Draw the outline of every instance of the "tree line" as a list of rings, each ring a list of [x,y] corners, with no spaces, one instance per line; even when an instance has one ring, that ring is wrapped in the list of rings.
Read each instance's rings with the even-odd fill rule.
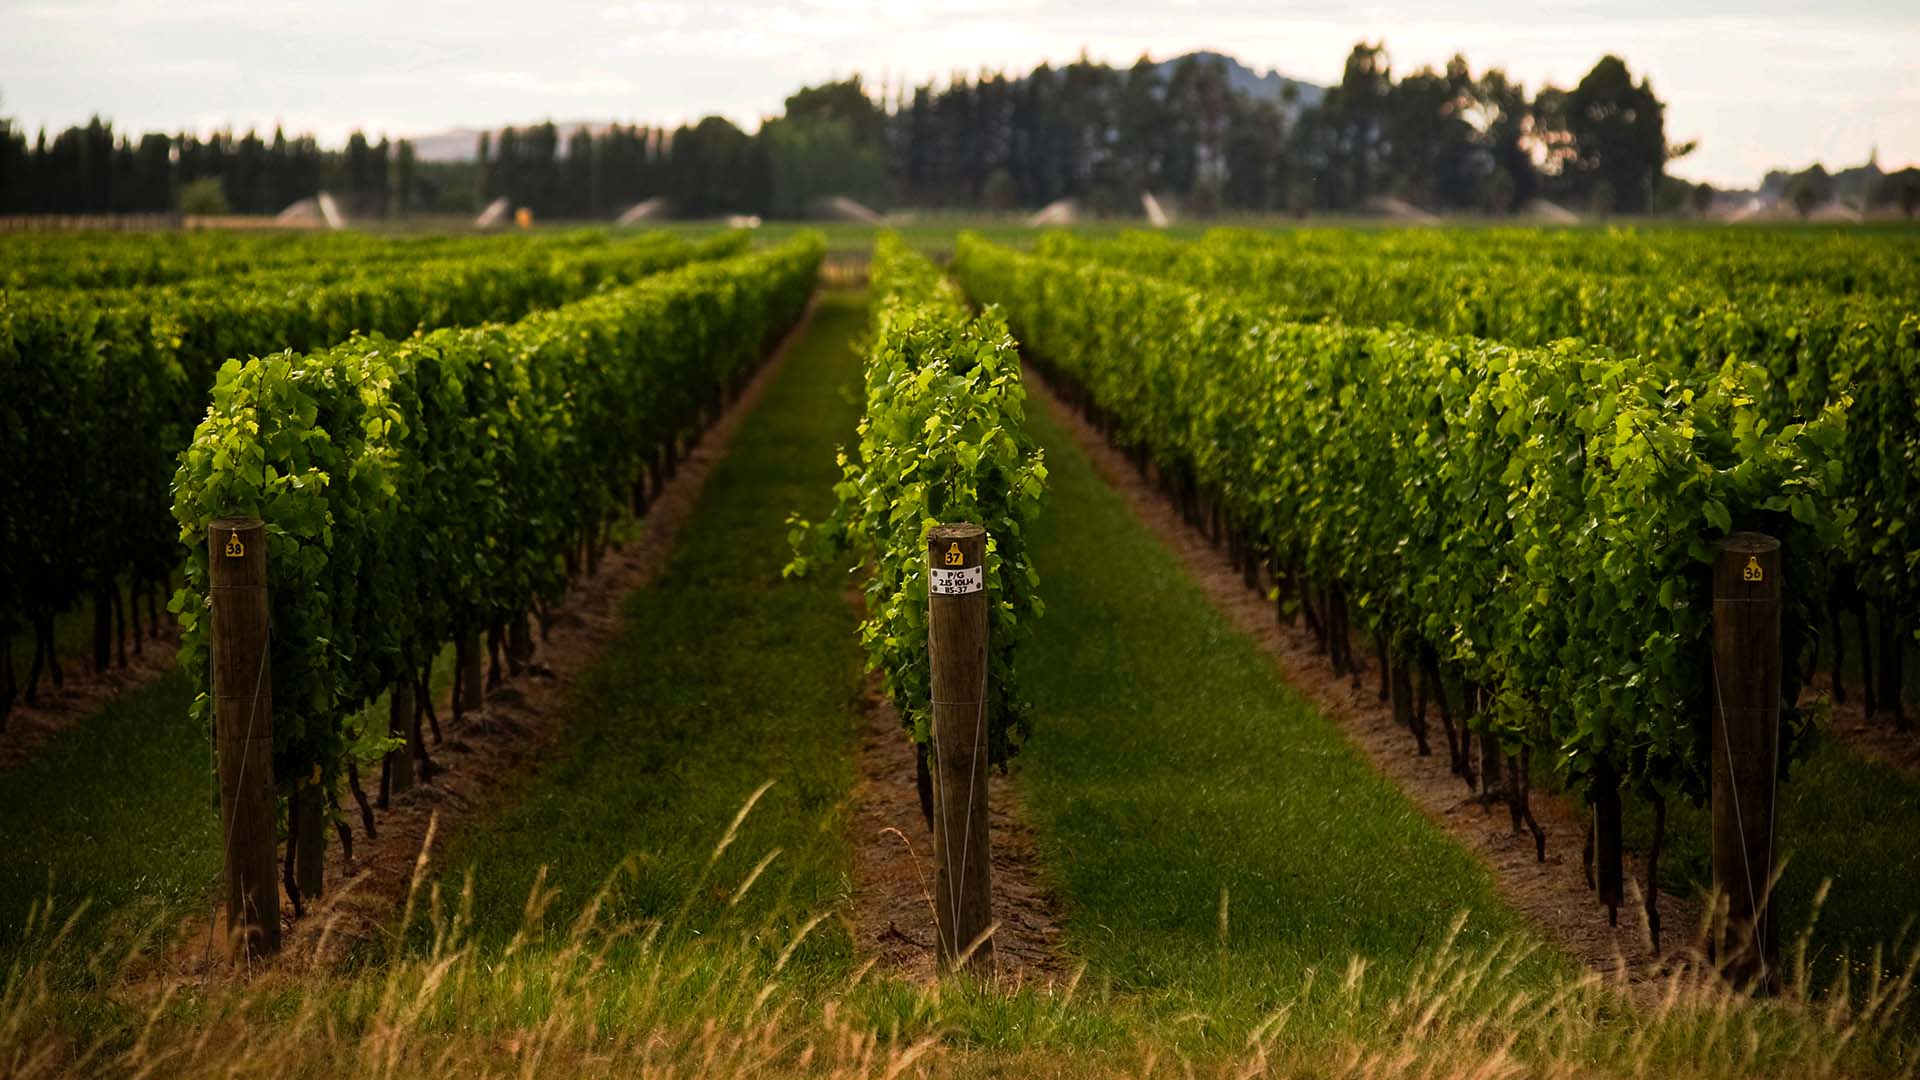
[[[871,205],[1013,210],[1075,198],[1097,213],[1137,213],[1143,191],[1181,203],[1189,212],[1355,210],[1386,197],[1431,210],[1505,212],[1539,197],[1602,210],[1641,212],[1678,207],[1689,193],[1665,174],[1667,163],[1692,148],[1666,141],[1663,102],[1618,57],[1605,56],[1571,90],[1547,86],[1531,92],[1496,68],[1473,74],[1464,58],[1396,77],[1384,45],[1361,43],[1347,57],[1342,79],[1316,101],[1249,93],[1233,85],[1225,58],[1209,54],[1117,67],[1084,59],[1015,76],[992,72],[873,95],[855,78],[800,90],[753,134],[716,115],[673,130],[636,125],[564,133],[550,122],[482,135],[474,163],[416,163],[409,144],[355,134],[342,151],[322,150],[311,136],[116,134],[101,120],[33,141],[0,119],[0,211],[78,212],[169,209],[196,190],[238,213],[270,213],[323,188],[346,200],[352,212],[471,211],[502,195],[546,218],[602,218],[657,196],[681,216],[745,213],[807,217],[834,195]]]
[[[1233,86],[1225,58],[1199,53],[1165,65],[1144,58],[1126,69],[1084,59],[1057,69],[1044,63],[1023,76],[989,73],[872,96],[857,78],[804,89],[786,100],[784,112],[751,135],[718,116],[672,131],[615,128],[598,137],[577,130],[561,149],[552,124],[501,131],[491,160],[483,143],[481,193],[565,216],[600,216],[617,205],[661,195],[680,213],[753,212],[784,217],[809,215],[835,194],[869,205],[1011,210],[1075,198],[1097,213],[1137,213],[1142,191],[1182,201],[1191,212],[1355,210],[1383,196],[1433,210],[1504,212],[1540,197],[1627,213],[1676,207],[1688,192],[1666,178],[1666,163],[1692,149],[1666,142],[1663,101],[1617,57],[1605,56],[1572,90],[1544,87],[1532,95],[1497,68],[1474,75],[1463,57],[1395,79],[1384,46],[1361,44],[1348,56],[1342,80],[1315,103],[1255,95]]]
[[[49,137],[43,130],[32,142],[6,118],[0,116],[0,213],[135,213],[179,210],[204,213],[270,214],[323,190],[334,193],[353,214],[374,215],[407,210],[418,193],[411,144],[354,133],[341,150],[324,150],[312,134],[289,136],[277,127],[271,134],[216,132],[209,135],[146,133],[136,138],[115,132],[112,124],[97,117]]]
[[[1169,66],[1143,59],[1125,70],[1083,60],[1056,70],[1043,65],[1019,80],[990,75],[917,90],[889,110],[891,171],[915,205],[1042,205],[1060,198],[1079,198],[1102,212],[1132,210],[1143,190],[1183,199],[1191,210],[1291,211],[1359,209],[1382,197],[1433,210],[1507,211],[1539,196],[1626,211],[1653,210],[1664,183],[1666,162],[1692,148],[1666,143],[1663,102],[1616,57],[1603,57],[1572,91],[1545,86],[1532,95],[1497,68],[1474,76],[1463,57],[1395,79],[1384,46],[1362,43],[1349,53],[1341,80],[1312,105],[1245,94],[1231,85],[1224,61],[1203,53]]]

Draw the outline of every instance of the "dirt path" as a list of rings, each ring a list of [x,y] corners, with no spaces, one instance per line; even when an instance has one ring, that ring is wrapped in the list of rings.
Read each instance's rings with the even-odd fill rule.
[[[855,946],[862,955],[874,957],[887,972],[925,983],[936,978],[932,837],[919,800],[914,749],[902,732],[898,714],[873,677],[865,695],[867,721],[860,748],[862,780],[853,823],[856,865],[854,899]],[[1013,783],[1007,775],[996,773],[988,778],[994,914],[994,958],[997,978],[1013,984],[1060,985],[1070,974],[1061,946],[1057,900],[1040,884],[1034,834],[1024,819]]]
[[[1307,628],[1279,625],[1268,600],[1246,586],[1224,552],[1184,522],[1177,509],[1081,416],[1066,406],[1029,366],[1025,375],[1028,392],[1047,409],[1153,533],[1177,555],[1217,607],[1273,655],[1286,681],[1340,726],[1380,771],[1392,779],[1432,821],[1491,867],[1502,895],[1544,935],[1598,973],[1650,989],[1680,965],[1690,966],[1699,956],[1692,946],[1701,917],[1699,902],[1663,893],[1658,897],[1665,955],[1654,955],[1640,905],[1644,868],[1628,857],[1628,902],[1620,911],[1619,927],[1609,927],[1606,911],[1586,885],[1582,863],[1584,824],[1580,810],[1570,799],[1535,790],[1532,810],[1547,834],[1546,862],[1537,862],[1532,836],[1514,832],[1506,808],[1482,805],[1449,770],[1443,744],[1432,757],[1418,757],[1412,737],[1394,720],[1390,705],[1378,699],[1374,674],[1363,674],[1357,689],[1347,677],[1334,675]]]
[[[452,726],[450,701],[437,703],[446,737],[439,745],[428,736],[428,751],[444,772],[392,800],[390,809],[376,814],[377,839],[366,839],[351,802],[343,804],[356,836],[351,860],[329,833],[324,896],[308,904],[304,919],[294,920],[283,898],[283,948],[267,968],[285,972],[335,965],[361,945],[389,936],[416,872],[430,861],[451,826],[498,806],[498,790],[536,768],[565,731],[571,682],[592,665],[622,629],[622,598],[658,578],[673,553],[677,536],[692,514],[706,479],[796,342],[806,333],[814,317],[811,306],[731,406],[703,435],[649,507],[641,540],[608,553],[597,574],[578,581],[554,616],[548,637],[537,643],[532,673],[488,692],[482,709]],[[226,977],[239,969],[227,961],[223,911],[216,907],[190,921],[179,946],[144,975],[158,983]]]

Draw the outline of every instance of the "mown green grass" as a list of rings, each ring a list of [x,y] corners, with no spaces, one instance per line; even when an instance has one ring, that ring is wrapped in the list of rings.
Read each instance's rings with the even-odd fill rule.
[[[125,947],[137,934],[172,925],[207,902],[221,870],[210,742],[188,714],[193,692],[184,674],[173,672],[118,699],[55,738],[40,754],[0,776],[0,833],[6,849],[0,860],[0,970],[14,957],[30,906],[51,902],[56,922],[87,906],[74,934],[83,950]],[[89,984],[93,977],[77,962],[61,978],[76,986]]]
[[[51,909],[56,925],[77,915],[60,975],[64,984],[83,988],[110,974],[113,966],[94,961],[142,942],[161,948],[189,914],[216,918],[216,892],[221,872],[215,767],[211,742],[189,714],[194,692],[190,680],[176,669],[128,692],[61,732],[33,757],[0,776],[0,834],[8,845],[0,863],[0,969],[24,947],[19,935],[31,909]],[[453,648],[448,645],[436,662],[431,683],[436,697],[444,702],[453,682]],[[385,716],[385,697],[369,709],[370,716]]]
[[[1050,418],[1037,410],[1031,424],[1051,469],[1047,511],[1032,540],[1048,611],[1021,666],[1038,710],[1035,734],[1017,766],[1049,867],[1066,902],[1070,941],[1095,972],[1174,1011],[1198,1008],[1229,1030],[1239,1029],[1316,976],[1334,983],[1351,957],[1364,956],[1389,984],[1444,936],[1456,915],[1468,914],[1459,944],[1482,949],[1526,933],[1483,866],[1445,837],[1322,716],[1284,685],[1273,660],[1229,623]],[[1542,946],[1512,977],[1539,986],[1572,970],[1568,960]]]
[[[831,910],[848,893],[851,862],[845,816],[854,781],[860,661],[842,575],[828,573],[806,581],[782,580],[790,552],[785,517],[794,510],[816,514],[830,504],[835,440],[850,440],[858,413],[845,388],[858,370],[847,343],[864,323],[864,303],[856,296],[831,295],[712,475],[662,577],[626,603],[627,627],[571,697],[562,752],[507,793],[508,810],[462,830],[440,865],[448,878],[474,873],[474,933],[484,945],[501,946],[522,929],[526,898],[540,874],[555,897],[542,925],[558,933],[629,855],[635,860],[617,889],[611,916],[638,921],[685,916],[695,927],[715,920],[759,859],[778,851],[763,878],[740,904],[740,915]],[[750,795],[771,781],[718,864],[708,867],[709,854]],[[818,937],[833,965],[845,964],[850,949],[844,934],[830,929]]]

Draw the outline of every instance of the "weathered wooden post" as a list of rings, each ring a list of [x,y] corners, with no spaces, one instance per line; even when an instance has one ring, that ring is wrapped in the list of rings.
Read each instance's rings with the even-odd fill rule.
[[[986,709],[988,673],[988,599],[984,584],[985,529],[973,524],[938,525],[929,532],[929,646],[931,677],[934,810],[935,905],[941,963],[950,968],[963,958],[976,970],[991,970],[992,942],[982,937],[991,924],[990,851],[988,829],[988,784],[989,758]]]
[[[1718,542],[1713,581],[1713,621],[1714,713],[1711,726],[1712,780],[1712,844],[1714,885],[1728,904],[1726,930],[1719,943],[1725,972],[1736,984],[1767,988],[1774,982],[1778,945],[1768,895],[1774,863],[1773,833],[1779,738],[1782,560],[1779,540],[1755,533],[1735,533]]]
[[[1618,926],[1618,910],[1625,901],[1623,810],[1618,776],[1611,764],[1603,764],[1593,777],[1590,795],[1592,819],[1592,850],[1595,887],[1600,900],[1608,909],[1610,926]]]
[[[327,808],[321,776],[317,767],[314,772],[296,782],[294,797],[300,802],[295,815],[295,881],[302,900],[311,901],[323,895],[326,838]]]
[[[236,946],[236,955],[266,956],[280,947],[279,894],[276,876],[276,808],[272,762],[272,714],[266,548],[263,523],[257,519],[222,518],[210,523],[208,535],[211,618],[211,654],[227,912],[227,933]]]
[[[484,695],[482,668],[482,645],[480,633],[474,629],[462,636],[456,649],[457,661],[456,678],[458,682],[459,712],[466,713],[477,711],[481,706]]]
[[[523,675],[532,662],[534,647],[529,613],[523,609],[509,621],[507,652],[510,675],[517,677]]]
[[[396,794],[409,790],[414,785],[415,773],[414,763],[418,742],[418,729],[413,680],[404,675],[393,684],[390,693],[387,735],[404,739],[406,745],[389,753],[389,791]]]

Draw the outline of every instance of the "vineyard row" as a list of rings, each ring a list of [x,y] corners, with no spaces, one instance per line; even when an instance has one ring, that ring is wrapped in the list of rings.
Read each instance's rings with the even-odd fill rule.
[[[1568,341],[1534,348],[1407,330],[1299,322],[1235,290],[1202,288],[1103,265],[1023,254],[963,236],[953,268],[972,297],[1001,307],[1028,353],[1145,472],[1150,465],[1190,517],[1223,535],[1251,585],[1271,571],[1283,605],[1299,605],[1339,671],[1358,671],[1352,633],[1373,634],[1399,685],[1422,676],[1440,707],[1454,770],[1472,774],[1467,731],[1505,752],[1510,794],[1523,797],[1533,751],[1548,754],[1572,788],[1611,812],[1614,838],[1623,786],[1660,803],[1670,795],[1704,798],[1709,778],[1705,739],[1715,679],[1708,641],[1713,542],[1740,529],[1781,537],[1789,554],[1788,585],[1812,579],[1809,565],[1842,541],[1844,522],[1834,502],[1847,416],[1837,403],[1803,424],[1770,425],[1764,408],[1767,372],[1737,360],[1684,385],[1656,366]],[[1804,606],[1788,611],[1789,656],[1805,638]],[[1786,678],[1789,730],[1798,731],[1796,668]]]
[[[289,808],[289,852],[319,843],[321,824],[345,787],[366,802],[357,778],[359,761],[428,754],[418,726],[431,713],[429,665],[446,643],[461,643],[462,665],[478,672],[477,635],[505,630],[516,665],[531,642],[527,616],[557,602],[571,577],[598,560],[614,517],[643,503],[698,431],[805,308],[825,246],[815,233],[776,248],[685,267],[512,323],[440,331],[399,340],[370,336],[303,356],[288,352],[224,365],[173,483],[177,538],[192,554],[173,606],[183,626],[182,665],[200,688],[195,707],[221,743],[223,811],[272,805],[275,790]],[[235,672],[214,638],[216,580],[232,560],[245,560],[254,535],[264,546],[269,647],[259,671]],[[243,873],[233,880],[257,912],[271,902],[273,881]],[[394,709],[378,731],[364,712],[388,691],[415,709]],[[271,721],[270,768],[256,718],[264,691]],[[230,916],[242,915],[242,896],[230,892]]]
[[[123,651],[129,625],[138,633],[140,599],[151,602],[175,573],[181,556],[169,514],[169,480],[205,405],[217,368],[230,357],[326,348],[360,333],[402,336],[418,330],[509,320],[696,261],[723,257],[746,249],[744,233],[690,245],[659,236],[595,245],[521,250],[248,281],[223,290],[157,288],[128,293],[23,292],[0,295],[0,436],[9,466],[0,477],[0,501],[10,508],[0,548],[0,640],[6,643],[0,719],[14,698],[11,634],[23,626],[34,630],[35,658],[25,691],[31,702],[44,671],[60,678],[53,620],[91,594],[94,608],[94,663],[106,667],[117,635]]]
[[[1198,244],[1178,244],[1143,235],[1104,245],[1050,236],[1042,250],[1071,260],[1088,259],[1213,291],[1226,290],[1296,321],[1330,320],[1354,327],[1410,326],[1438,335],[1471,335],[1533,350],[1570,338],[1631,363],[1670,395],[1703,391],[1731,367],[1756,370],[1744,382],[1763,430],[1777,431],[1839,412],[1827,480],[1836,539],[1824,545],[1795,590],[1816,634],[1840,668],[1844,616],[1859,626],[1869,711],[1885,706],[1904,725],[1902,664],[1920,614],[1920,424],[1920,316],[1909,297],[1835,296],[1824,293],[1568,272],[1551,273],[1468,254],[1490,250],[1476,238],[1453,239],[1460,273],[1440,275],[1425,263],[1290,254],[1265,239],[1224,232]]]

